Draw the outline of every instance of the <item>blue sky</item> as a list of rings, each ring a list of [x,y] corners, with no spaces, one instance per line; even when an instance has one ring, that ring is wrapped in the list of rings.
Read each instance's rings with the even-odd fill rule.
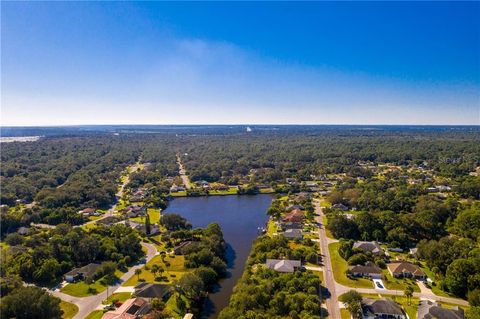
[[[401,2],[237,3],[69,2],[1,2],[2,67],[1,125],[132,124],[480,124],[480,2]]]

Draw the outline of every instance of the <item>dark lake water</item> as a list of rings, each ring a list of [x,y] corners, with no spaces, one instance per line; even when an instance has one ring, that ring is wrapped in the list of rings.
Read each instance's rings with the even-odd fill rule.
[[[227,305],[234,286],[243,273],[245,263],[251,248],[252,241],[258,236],[258,227],[264,226],[267,220],[266,211],[270,204],[272,199],[272,195],[255,195],[251,196],[222,196],[200,197],[180,198],[174,199],[166,210],[169,213],[178,213],[190,221],[194,227],[204,227],[213,222],[218,222],[223,231],[225,239],[228,245],[227,254],[229,275],[224,279],[220,281],[218,289],[214,292],[209,294],[209,299],[203,313],[203,318],[216,318],[221,310]]]

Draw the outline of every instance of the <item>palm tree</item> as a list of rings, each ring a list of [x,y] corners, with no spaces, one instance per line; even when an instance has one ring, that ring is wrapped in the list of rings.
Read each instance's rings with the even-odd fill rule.
[[[151,271],[154,275],[154,277],[156,277],[156,273],[157,274],[159,270],[159,266],[156,264],[154,264],[153,266],[152,264]]]
[[[408,302],[408,305],[412,304],[411,303],[411,299],[413,295],[413,289],[410,285],[406,287],[404,293],[407,298]]]
[[[137,275],[137,279],[140,280],[140,277],[139,277],[142,272],[143,271],[139,268],[138,268],[136,269],[135,270],[135,275]]]

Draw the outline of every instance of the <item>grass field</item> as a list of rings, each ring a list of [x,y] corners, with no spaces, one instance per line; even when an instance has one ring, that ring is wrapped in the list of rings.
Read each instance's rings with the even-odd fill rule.
[[[350,319],[351,317],[350,313],[347,309],[343,308],[340,309],[341,317],[343,319]]]
[[[420,292],[420,290],[418,286],[415,281],[416,280],[410,279],[401,279],[392,277],[388,271],[389,270],[383,270],[384,277],[383,282],[388,290],[399,290],[404,291],[406,287],[410,285],[413,288],[414,292]]]
[[[70,319],[74,317],[78,312],[79,311],[78,307],[74,304],[67,302],[66,302],[62,300],[60,304],[60,307],[63,311],[62,319]]]
[[[273,234],[278,232],[278,228],[274,221],[270,219],[268,222],[267,227],[267,235],[271,237],[273,237]]]
[[[157,264],[166,271],[162,274],[164,277],[168,277],[168,281],[161,281],[164,282],[171,282],[180,278],[186,273],[190,271],[184,267],[184,256],[180,255],[168,255],[165,259],[166,263],[167,262],[171,264],[167,267],[163,261],[162,262],[161,256],[158,255],[148,262],[146,266],[150,270],[147,270],[143,266],[141,276],[134,275],[122,284],[122,286],[135,286],[139,281],[139,279],[148,282],[155,282],[155,275],[150,271],[152,265]],[[158,272],[157,276],[161,274]]]
[[[101,319],[104,313],[104,311],[100,310],[96,310],[92,312],[86,317],[84,318],[86,319]]]
[[[173,294],[169,299],[166,304],[166,308],[165,309],[169,311],[169,312],[175,319],[180,318],[178,319],[183,318],[183,316],[181,312],[179,310],[176,304],[176,298],[178,298],[177,294]],[[182,296],[182,297],[187,305],[189,304],[189,300],[184,296]]]
[[[158,209],[152,208],[148,208],[147,211],[149,215],[151,224],[155,224],[159,222],[160,218],[160,210]],[[145,221],[145,217],[141,216],[133,218],[130,219],[130,220],[142,223],[146,222]]]
[[[371,280],[366,279],[362,278],[355,279],[351,279],[346,276],[345,272],[348,268],[347,262],[339,255],[338,250],[339,243],[333,243],[328,246],[332,263],[332,268],[334,273],[334,277],[337,282],[346,286],[358,288],[373,288],[373,284]]]
[[[122,292],[120,293],[115,293],[109,296],[108,299],[104,300],[103,303],[107,305],[112,304],[113,301],[116,300],[122,302],[122,303],[131,298],[131,293],[127,292]]]
[[[187,192],[185,191],[182,191],[178,192],[172,192],[169,194],[173,197],[185,197],[187,196]]]
[[[83,297],[97,294],[105,290],[106,286],[101,283],[99,279],[89,286],[84,281],[80,281],[75,283],[70,283],[63,287],[60,291],[69,295],[77,297]],[[94,291],[93,293],[88,291],[90,286]]]

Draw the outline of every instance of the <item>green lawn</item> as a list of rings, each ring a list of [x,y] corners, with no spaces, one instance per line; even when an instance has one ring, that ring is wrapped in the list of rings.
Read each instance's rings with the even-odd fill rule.
[[[155,282],[155,278],[154,274],[150,270],[152,265],[156,264],[163,268],[166,271],[161,275],[168,277],[168,281],[161,281],[164,282],[171,282],[180,278],[186,273],[190,271],[184,267],[184,256],[180,255],[167,255],[164,261],[171,264],[167,267],[162,260],[160,255],[157,255],[145,265],[150,269],[146,270],[143,266],[141,276],[134,275],[122,284],[122,286],[135,286],[139,281],[139,279],[148,282]],[[159,276],[160,272],[156,275]]]
[[[267,234],[268,236],[273,237],[273,234],[277,232],[278,232],[278,228],[276,224],[273,220],[270,219],[268,222],[267,227]]]
[[[84,318],[86,319],[101,319],[104,313],[104,311],[100,310],[96,310],[92,312],[86,317]]]
[[[383,273],[385,277],[383,281],[387,289],[392,290],[399,290],[404,291],[406,287],[410,285],[413,288],[414,292],[420,292],[420,290],[418,286],[415,281],[416,280],[410,279],[404,278],[404,279],[392,277],[388,271],[389,270],[383,270]]]
[[[100,280],[96,281],[89,286],[94,289],[94,292],[90,292],[88,291],[89,285],[87,285],[84,281],[80,281],[75,283],[70,283],[63,287],[60,291],[69,295],[77,297],[83,297],[97,294],[104,291],[106,288],[106,286],[102,284]]]
[[[340,309],[341,317],[343,319],[351,319],[351,317],[350,313],[347,309],[343,308]]]
[[[351,279],[346,276],[345,272],[348,268],[347,262],[339,255],[338,251],[339,243],[333,243],[328,245],[329,250],[332,263],[332,268],[334,273],[334,277],[337,282],[346,286],[358,288],[373,288],[373,282],[370,280],[362,278],[355,279]]]
[[[169,311],[169,315],[170,314],[175,318],[183,318],[184,314],[185,313],[180,312],[176,305],[176,298],[178,297],[177,294],[173,294],[167,301],[165,309]],[[182,296],[182,297],[187,305],[189,304],[189,300],[184,296]]]
[[[417,317],[419,298],[411,298],[411,301],[409,306],[408,303],[406,296],[386,296],[384,297],[389,298],[400,304],[403,309],[405,310],[408,315],[410,319],[416,319]]]
[[[229,189],[227,190],[209,190],[209,195],[236,195],[237,193],[237,187],[229,187]]]
[[[116,300],[122,302],[122,303],[129,299],[130,299],[132,294],[129,292],[123,292],[121,293],[114,293],[114,294],[109,296],[108,299],[104,300],[103,303],[107,305],[112,304],[113,301]]]
[[[155,224],[159,222],[160,218],[160,210],[158,209],[152,208],[148,208],[147,211],[149,215],[151,224]],[[142,223],[146,222],[145,221],[145,217],[141,216],[133,218],[130,219],[130,220]]]
[[[259,192],[262,194],[269,194],[274,193],[274,189],[272,188],[268,188],[264,189],[260,189]]]
[[[182,191],[178,192],[172,192],[169,194],[173,197],[185,197],[187,196],[187,192],[185,191]]]
[[[60,304],[60,307],[63,311],[62,319],[70,319],[74,317],[78,312],[79,311],[78,307],[74,304],[67,302],[66,302],[62,300]]]

